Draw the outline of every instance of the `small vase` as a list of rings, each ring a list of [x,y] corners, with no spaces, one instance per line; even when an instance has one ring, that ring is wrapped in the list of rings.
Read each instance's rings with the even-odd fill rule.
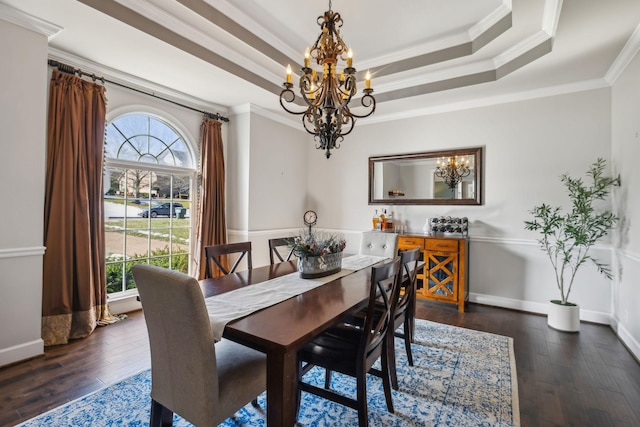
[[[423,227],[423,231],[426,235],[427,234],[430,232],[430,225],[429,218],[427,218]]]
[[[342,258],[342,252],[332,253],[319,256],[311,256],[298,258],[298,268],[301,278],[309,279],[327,276],[338,272],[341,270]]]

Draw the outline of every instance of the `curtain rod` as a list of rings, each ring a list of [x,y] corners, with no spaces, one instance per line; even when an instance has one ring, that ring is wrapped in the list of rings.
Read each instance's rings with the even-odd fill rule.
[[[94,73],[90,74],[82,70],[55,60],[49,59],[48,62],[48,66],[57,67],[59,71],[71,74],[77,74],[80,76],[86,76],[92,78],[94,81],[99,80],[104,84],[105,82],[119,86],[136,92],[156,98],[176,105],[187,109],[201,113],[208,118],[225,122],[229,122],[229,118],[223,116],[217,113],[212,113],[195,108],[157,95],[153,93],[146,92],[111,80],[107,79],[102,76],[96,76]]]

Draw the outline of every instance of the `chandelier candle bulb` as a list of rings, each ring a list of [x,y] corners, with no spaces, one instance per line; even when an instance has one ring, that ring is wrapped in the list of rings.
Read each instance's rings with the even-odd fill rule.
[[[352,48],[349,48],[347,56],[346,64],[347,68],[352,68],[353,53],[351,49]]]
[[[368,70],[365,76],[365,87],[366,89],[370,89],[370,87],[371,81],[370,83],[371,76],[369,71]]]
[[[310,52],[308,47],[305,51],[304,56],[304,66],[305,68],[309,68],[310,64]]]
[[[287,66],[286,75],[286,81],[287,83],[291,83],[292,81],[292,70],[290,65]]]

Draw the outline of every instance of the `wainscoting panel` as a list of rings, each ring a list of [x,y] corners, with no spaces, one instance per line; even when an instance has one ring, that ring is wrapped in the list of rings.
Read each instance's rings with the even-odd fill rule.
[[[42,260],[45,248],[41,247],[8,248],[0,249],[0,304],[0,324],[5,325],[0,330],[0,366],[5,365],[42,354],[44,350],[44,346],[41,336],[42,272]]]

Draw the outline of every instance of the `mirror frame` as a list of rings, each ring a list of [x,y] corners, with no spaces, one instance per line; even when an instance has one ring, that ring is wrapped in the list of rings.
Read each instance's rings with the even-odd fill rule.
[[[394,155],[376,156],[369,157],[369,186],[368,205],[482,205],[483,193],[483,147],[472,147],[447,150]],[[373,199],[373,193],[374,171],[374,163],[379,162],[401,160],[420,160],[451,156],[473,156],[474,160],[474,190],[475,198],[463,199],[404,199],[400,198],[388,199]]]

